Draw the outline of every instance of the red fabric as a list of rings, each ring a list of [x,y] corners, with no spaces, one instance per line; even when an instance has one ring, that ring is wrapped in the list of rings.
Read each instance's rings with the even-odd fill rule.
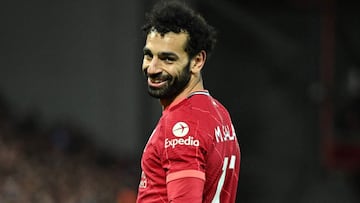
[[[167,183],[174,180],[187,177],[197,178],[201,179],[205,181],[205,173],[197,170],[184,170],[176,172],[167,175],[166,180]]]
[[[202,197],[204,185],[204,181],[202,179],[196,178],[180,178],[182,179],[177,179],[172,181],[167,184],[168,197],[168,201],[171,203],[182,203],[186,202],[191,203],[202,203]]]
[[[142,173],[138,191],[137,203],[168,203],[168,194],[167,183],[184,178],[196,178],[205,180],[202,192],[202,203],[221,202],[234,203],[236,195],[240,169],[240,162],[241,158],[240,149],[233,124],[229,114],[224,106],[206,92],[194,92],[192,95],[178,103],[165,109],[158,123],[148,141],[145,147],[141,161]],[[191,201],[184,203],[193,203]]]

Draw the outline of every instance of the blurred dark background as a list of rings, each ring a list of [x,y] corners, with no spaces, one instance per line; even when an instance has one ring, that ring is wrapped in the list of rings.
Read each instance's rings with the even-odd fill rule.
[[[143,148],[161,113],[161,108],[157,101],[148,96],[141,71],[143,36],[140,29],[144,19],[144,13],[157,1],[126,1],[104,0],[56,2],[38,0],[34,1],[6,1],[1,3],[0,94],[0,203],[37,202],[41,203],[64,202],[106,202],[133,203],[140,177],[140,158]],[[232,116],[242,151],[242,161],[237,202],[281,203],[286,202],[313,203],[354,203],[360,201],[360,37],[359,8],[356,3],[332,0],[278,0],[270,1],[260,0],[246,1],[224,0],[191,0],[187,1],[203,14],[209,23],[218,29],[219,38],[216,50],[207,63],[203,73],[206,88],[227,107]]]

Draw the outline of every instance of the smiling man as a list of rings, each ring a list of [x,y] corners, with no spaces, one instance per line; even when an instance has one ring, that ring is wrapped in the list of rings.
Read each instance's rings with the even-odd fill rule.
[[[206,202],[219,202],[230,203],[235,202],[240,170],[240,149],[235,130],[228,112],[222,104],[210,95],[209,91],[204,88],[203,81],[201,73],[206,61],[214,47],[216,40],[216,30],[206,22],[203,17],[183,3],[175,1],[162,1],[155,5],[148,15],[143,29],[146,35],[146,41],[143,50],[144,55],[142,69],[147,80],[149,94],[159,100],[163,109],[162,115],[157,125],[149,139],[145,147],[141,161],[142,172],[138,192],[137,203],[186,202],[197,203]]]

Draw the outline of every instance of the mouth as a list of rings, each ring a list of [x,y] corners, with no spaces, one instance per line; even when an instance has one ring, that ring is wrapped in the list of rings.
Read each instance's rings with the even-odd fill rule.
[[[167,81],[165,78],[165,80],[160,78],[154,78],[148,77],[148,80],[147,81],[149,86],[151,87],[158,88],[164,85]]]

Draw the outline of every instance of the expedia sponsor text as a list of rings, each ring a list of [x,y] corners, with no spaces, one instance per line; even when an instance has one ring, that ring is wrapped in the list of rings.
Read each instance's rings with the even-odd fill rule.
[[[175,148],[177,144],[178,145],[194,146],[198,147],[200,143],[199,140],[195,139],[191,136],[188,137],[184,139],[185,138],[181,138],[169,139],[167,137],[165,140],[165,148],[166,148],[170,147]]]

